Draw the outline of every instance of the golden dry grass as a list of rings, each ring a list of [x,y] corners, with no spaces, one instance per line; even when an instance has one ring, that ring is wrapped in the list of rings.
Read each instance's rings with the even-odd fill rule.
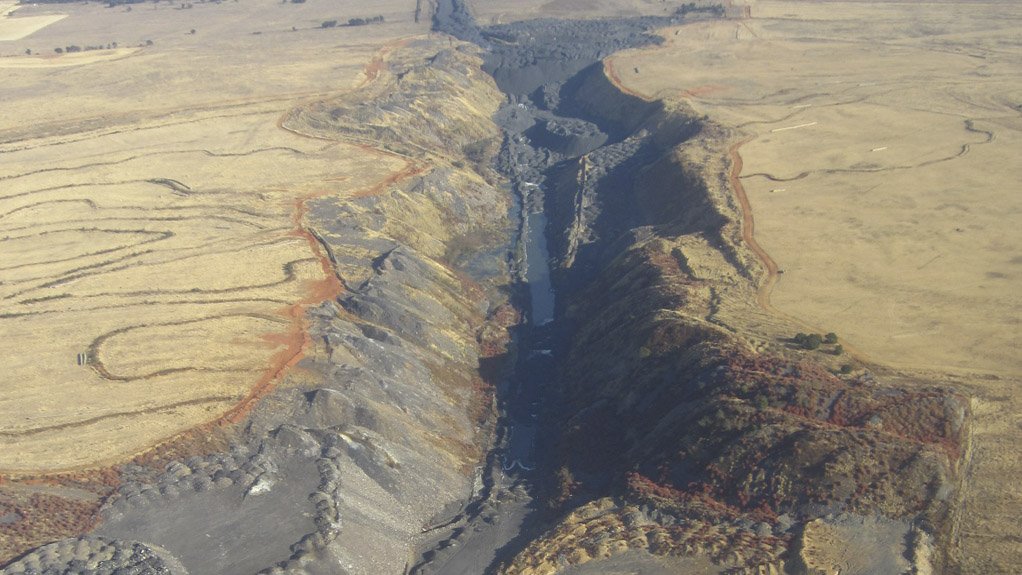
[[[140,5],[130,12],[93,5],[66,6],[70,17],[31,36],[32,44],[60,46],[118,43],[120,48],[61,55],[5,57],[5,118],[19,118],[0,127],[0,339],[6,343],[0,386],[0,471],[34,473],[93,466],[127,457],[180,432],[232,413],[275,381],[299,357],[304,344],[302,310],[332,294],[331,275],[314,239],[303,229],[304,200],[321,196],[346,197],[373,188],[407,166],[402,159],[360,146],[305,137],[280,129],[278,122],[289,109],[317,96],[344,91],[367,79],[362,68],[385,42],[422,30],[398,1],[381,3],[366,13],[354,3],[328,6],[283,5],[267,0],[252,5],[205,4],[181,11],[166,5]],[[319,21],[382,14],[386,25],[321,30]],[[24,42],[0,42],[0,53],[23,52]]]

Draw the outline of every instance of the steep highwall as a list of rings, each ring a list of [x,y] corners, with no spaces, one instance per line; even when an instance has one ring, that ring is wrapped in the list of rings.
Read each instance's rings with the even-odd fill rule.
[[[563,161],[551,170],[551,190],[547,202],[552,252],[563,269],[574,268],[576,278],[593,279],[582,270],[597,270],[608,264],[622,250],[621,240],[627,244],[635,230],[654,234],[661,228],[669,228],[668,235],[697,237],[712,244],[718,254],[730,260],[736,273],[749,275],[754,264],[739,257],[740,230],[735,224],[734,207],[715,179],[717,171],[723,169],[718,149],[727,132],[705,123],[681,104],[647,101],[622,91],[610,80],[602,63],[591,67],[564,84],[561,105],[605,128],[614,137],[612,142],[580,157]]]
[[[582,113],[593,118],[597,118],[614,126],[620,134],[632,134],[651,122],[657,123],[664,119],[665,107],[663,101],[649,101],[623,91],[615,85],[605,72],[605,67],[601,61],[582,71],[564,85],[564,97],[570,98]]]

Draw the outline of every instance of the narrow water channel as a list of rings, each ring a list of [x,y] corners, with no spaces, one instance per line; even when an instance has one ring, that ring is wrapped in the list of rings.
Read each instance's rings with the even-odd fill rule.
[[[525,280],[529,288],[530,300],[530,323],[535,326],[543,326],[554,320],[555,296],[551,280],[549,260],[550,257],[546,239],[547,219],[543,210],[527,214],[525,220],[527,229],[523,230],[522,239],[525,243]]]

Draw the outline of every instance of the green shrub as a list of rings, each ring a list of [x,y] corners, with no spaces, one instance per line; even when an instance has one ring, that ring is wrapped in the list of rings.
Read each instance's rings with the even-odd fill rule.
[[[807,334],[799,332],[794,338],[794,342],[804,349],[809,350],[815,350],[822,344],[824,340],[822,336],[818,334]]]

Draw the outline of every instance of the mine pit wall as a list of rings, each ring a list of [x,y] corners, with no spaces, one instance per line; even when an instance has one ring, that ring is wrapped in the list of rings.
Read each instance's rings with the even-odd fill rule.
[[[969,418],[967,398],[941,387],[900,388],[870,379],[839,379],[813,362],[754,351],[728,326],[709,321],[721,291],[752,296],[760,270],[741,241],[740,214],[726,186],[728,132],[701,122],[681,106],[647,102],[616,88],[601,65],[570,81],[578,108],[597,124],[616,126],[618,143],[636,142],[623,148],[627,178],[593,164],[601,150],[554,167],[546,201],[551,251],[559,266],[553,273],[559,297],[556,324],[562,336],[559,379],[547,415],[545,467],[550,475],[546,504],[564,512],[562,522],[524,549],[507,567],[505,573],[545,573],[566,558],[573,565],[642,547],[656,554],[702,555],[737,573],[814,572],[827,564],[826,552],[803,552],[828,539],[876,558],[878,572],[907,558],[920,573],[947,567],[945,555]],[[883,524],[895,542],[904,541],[891,556],[854,539],[855,525]],[[726,269],[713,274],[695,272],[687,254],[714,252]],[[596,534],[629,517],[635,534],[622,527],[621,542]]]
[[[615,127],[615,131],[619,137],[635,133],[648,123],[665,120],[666,107],[663,101],[650,101],[624,92],[608,77],[602,61],[585,69],[566,83],[565,88],[575,106],[584,115]],[[671,136],[666,133],[657,137],[662,138]]]
[[[552,192],[547,199],[551,251],[561,264],[556,274],[570,291],[581,287],[577,280],[591,278],[582,271],[602,269],[621,251],[620,242],[631,243],[634,229],[646,234],[661,233],[676,236],[698,236],[734,265],[735,272],[748,277],[757,272],[754,263],[739,255],[740,228],[735,224],[734,208],[713,169],[727,166],[709,161],[712,156],[722,157],[726,132],[717,126],[706,124],[681,104],[645,100],[620,90],[608,76],[603,63],[597,63],[567,82],[564,89],[572,111],[606,128],[616,141],[607,147],[554,167],[552,171]],[[573,281],[565,272],[570,268],[575,268]]]

